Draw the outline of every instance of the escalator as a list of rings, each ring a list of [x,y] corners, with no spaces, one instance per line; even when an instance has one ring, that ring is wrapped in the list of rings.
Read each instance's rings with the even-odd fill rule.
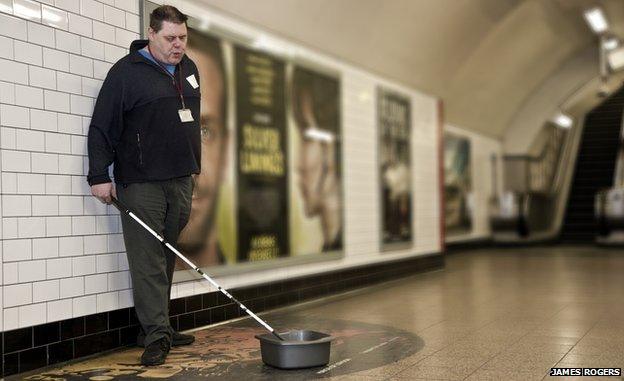
[[[597,231],[594,216],[594,199],[598,191],[614,186],[614,175],[616,160],[620,146],[622,123],[622,115],[624,107],[624,87],[590,112],[586,117],[573,179],[560,236],[560,241],[564,243],[594,243]]]

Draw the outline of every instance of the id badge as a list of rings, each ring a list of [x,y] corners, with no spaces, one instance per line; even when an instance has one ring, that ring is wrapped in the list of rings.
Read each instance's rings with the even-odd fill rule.
[[[190,109],[180,109],[178,111],[181,122],[190,122],[194,121],[192,114]]]

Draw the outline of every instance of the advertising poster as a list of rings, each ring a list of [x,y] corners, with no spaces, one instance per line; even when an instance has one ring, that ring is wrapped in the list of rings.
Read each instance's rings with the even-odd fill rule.
[[[378,89],[378,116],[380,172],[381,200],[381,212],[382,246],[396,246],[396,244],[410,244],[412,239],[411,161],[410,152],[411,125],[410,98],[382,89]]]
[[[292,255],[301,255],[341,251],[343,247],[343,220],[341,136],[340,83],[338,78],[295,65],[291,72],[290,101],[290,139],[291,173],[290,200],[291,208],[290,223]]]
[[[472,225],[472,195],[471,156],[470,141],[466,138],[460,137],[453,134],[444,133],[444,166],[445,220],[446,231],[449,236],[470,232]]]
[[[288,221],[288,175],[287,134],[285,116],[285,70],[284,63],[268,55],[236,45],[234,50],[236,81],[236,110],[237,146],[238,244],[237,262],[265,260],[288,256],[289,252]]]

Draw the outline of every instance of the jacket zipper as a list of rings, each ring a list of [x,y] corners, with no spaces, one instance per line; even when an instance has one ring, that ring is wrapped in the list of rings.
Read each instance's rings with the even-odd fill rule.
[[[142,167],[143,161],[142,152],[141,148],[140,135],[141,134],[137,133],[137,142],[139,154],[139,165],[141,165]]]

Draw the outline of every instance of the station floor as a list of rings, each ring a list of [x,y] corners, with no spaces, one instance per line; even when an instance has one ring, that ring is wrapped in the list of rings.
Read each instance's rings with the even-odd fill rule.
[[[334,337],[328,366],[299,370],[279,370],[263,365],[255,334],[266,332],[249,319],[196,331],[197,339],[193,346],[174,348],[163,366],[148,368],[139,367],[140,348],[131,348],[83,361],[20,375],[9,379],[44,380],[122,380],[154,378],[168,380],[218,379],[223,380],[305,380],[314,378],[337,380],[540,380],[545,379],[562,380],[567,378],[549,376],[550,367],[624,367],[624,250],[577,247],[543,247],[472,250],[448,255],[445,269],[421,274],[332,298],[267,313],[262,316],[280,330],[295,328],[330,332]],[[598,377],[575,377],[569,379],[590,380]],[[611,381],[621,377],[602,377]]]

